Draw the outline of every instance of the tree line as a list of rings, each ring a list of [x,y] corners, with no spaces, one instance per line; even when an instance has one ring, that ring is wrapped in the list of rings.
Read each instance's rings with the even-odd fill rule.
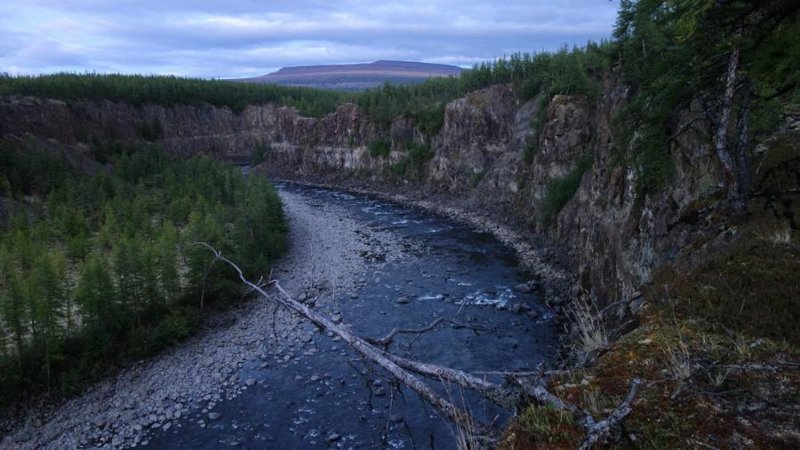
[[[0,171],[6,203],[16,205],[0,231],[0,385],[0,406],[29,389],[69,393],[79,389],[85,379],[99,376],[117,362],[141,358],[188,336],[207,307],[241,300],[241,286],[229,268],[215,263],[210,252],[191,244],[200,240],[212,244],[240,262],[251,277],[264,272],[284,249],[287,230],[280,202],[272,185],[261,177],[244,177],[239,170],[203,156],[179,161],[155,146],[94,148],[110,159],[111,164],[79,169],[73,155],[48,148],[37,148],[5,141],[0,142]]]
[[[299,87],[281,86],[271,84],[249,83],[215,79],[209,80],[167,76],[155,76],[108,74],[87,74],[60,73],[51,75],[31,76],[0,76],[0,96],[20,95],[71,101],[85,100],[123,102],[136,106],[147,104],[170,106],[181,104],[209,104],[219,107],[228,107],[237,112],[243,111],[248,105],[269,103],[296,107],[301,114],[312,117],[320,117],[332,111],[350,96],[346,93]]]
[[[207,80],[167,76],[153,76],[102,74],[81,74],[63,73],[39,76],[0,76],[0,96],[23,95],[72,101],[84,100],[125,102],[132,105],[155,104],[169,106],[180,104],[209,104],[220,107],[226,106],[240,113],[247,105],[270,103],[297,108],[301,114],[313,117],[321,117],[332,112],[342,103],[355,103],[362,107],[372,120],[387,128],[394,118],[404,116],[412,118],[424,133],[432,136],[443,124],[444,108],[447,103],[471,91],[502,83],[514,83],[524,101],[532,98],[540,92],[550,94],[588,94],[598,91],[590,77],[606,67],[608,58],[603,57],[609,45],[605,42],[598,44],[590,42],[586,46],[569,49],[565,47],[556,52],[519,53],[475,66],[456,77],[431,78],[419,84],[403,85],[386,84],[382,87],[361,92],[347,92],[222,80]]]

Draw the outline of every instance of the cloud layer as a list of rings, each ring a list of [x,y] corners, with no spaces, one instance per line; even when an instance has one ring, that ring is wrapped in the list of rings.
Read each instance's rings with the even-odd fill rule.
[[[161,74],[223,78],[261,75],[286,66],[366,62],[382,59],[410,60],[467,66],[520,51],[534,52],[555,49],[564,44],[577,45],[609,36],[616,16],[617,3],[603,0],[529,1],[508,0],[499,4],[487,1],[428,1],[376,2],[356,0],[320,1],[316,0],[272,1],[231,0],[225,1],[195,0],[4,0],[0,7],[0,71],[15,74],[35,74],[59,71]]]

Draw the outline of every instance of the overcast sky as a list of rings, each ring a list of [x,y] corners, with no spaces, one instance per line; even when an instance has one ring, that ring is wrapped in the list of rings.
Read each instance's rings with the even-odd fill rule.
[[[610,36],[618,5],[618,1],[598,0],[531,0],[471,1],[467,0],[378,2],[355,0],[219,0],[0,0],[0,72],[15,74],[36,74],[60,71],[114,73],[169,74],[185,76],[227,78],[261,75],[285,66],[369,62],[382,59],[420,61],[467,66],[520,51],[534,52],[557,49],[563,44],[576,45]]]

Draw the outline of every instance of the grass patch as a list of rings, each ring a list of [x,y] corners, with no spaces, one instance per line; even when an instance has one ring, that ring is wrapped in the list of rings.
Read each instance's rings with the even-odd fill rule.
[[[530,405],[516,418],[513,424],[507,431],[504,438],[500,443],[499,448],[504,449],[549,448],[576,448],[580,443],[583,437],[583,432],[575,423],[572,415],[548,406]]]
[[[578,296],[574,301],[570,309],[572,313],[571,318],[572,323],[578,334],[578,341],[580,349],[585,352],[590,354],[608,348],[609,344],[608,332],[602,314],[595,308],[589,305],[597,305],[596,300],[593,299],[589,301],[583,296]]]
[[[800,247],[783,240],[788,234],[777,241],[754,238],[736,245],[728,251],[714,256],[694,271],[683,273],[673,268],[665,268],[657,280],[659,284],[667,286],[678,313],[688,316],[698,317],[732,330],[752,336],[769,338],[778,341],[785,341],[800,346],[800,329],[796,326],[800,321],[800,279]]]

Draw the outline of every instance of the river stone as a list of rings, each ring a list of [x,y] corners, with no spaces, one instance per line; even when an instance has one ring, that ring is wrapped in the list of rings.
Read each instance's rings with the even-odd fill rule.
[[[396,301],[396,303],[401,304],[407,304],[411,303],[411,299],[409,297],[403,296],[401,297],[399,297]]]
[[[331,443],[335,442],[341,439],[341,436],[337,433],[333,432],[328,435],[328,436],[325,440],[327,441],[325,442]]]
[[[216,420],[220,418],[221,416],[221,414],[217,412],[209,412],[207,417],[208,417],[209,420]]]
[[[644,305],[644,300],[641,296],[630,303],[630,309],[632,314],[634,315],[638,315],[641,310],[643,305]]]
[[[523,303],[515,303],[512,307],[511,309],[515,314],[519,314],[523,312],[529,311],[532,308],[528,305]]]
[[[400,423],[404,421],[404,419],[402,415],[396,414],[391,414],[389,417],[389,421],[392,423]]]
[[[351,299],[356,299],[360,296],[356,293],[350,293],[349,295]]]
[[[256,384],[256,379],[254,378],[249,378],[245,380],[245,385],[249,387],[250,387]]]
[[[342,318],[341,314],[334,314],[331,316],[331,320],[336,324],[338,324],[342,322]]]

